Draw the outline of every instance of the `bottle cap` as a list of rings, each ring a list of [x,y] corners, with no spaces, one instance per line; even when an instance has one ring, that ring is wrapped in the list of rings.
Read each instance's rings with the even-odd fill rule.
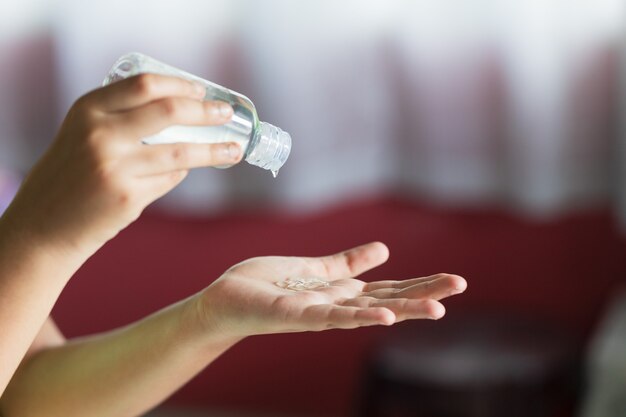
[[[280,168],[284,165],[290,153],[291,147],[291,138],[288,133],[273,125],[265,122],[260,122],[259,126],[256,130],[249,147],[245,160],[249,163],[271,171],[275,178]]]

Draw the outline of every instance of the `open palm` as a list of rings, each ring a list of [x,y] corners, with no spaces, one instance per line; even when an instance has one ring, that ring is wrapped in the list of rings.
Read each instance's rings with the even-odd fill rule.
[[[208,319],[221,329],[235,336],[302,331],[316,331],[335,328],[353,328],[378,324],[389,325],[403,320],[425,318],[438,319],[446,312],[438,300],[465,291],[466,281],[457,275],[444,274],[401,280],[386,280],[367,283],[354,278],[362,273],[385,262],[388,257],[388,248],[380,242],[374,242],[333,255],[315,258],[301,257],[262,257],[249,259],[232,267],[202,293],[203,309]],[[310,289],[303,289],[297,285],[291,285],[292,289],[283,287],[299,280],[310,280],[323,285]]]

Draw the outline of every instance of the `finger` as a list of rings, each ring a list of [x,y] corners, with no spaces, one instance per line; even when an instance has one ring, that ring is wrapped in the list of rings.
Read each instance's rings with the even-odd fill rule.
[[[184,143],[164,144],[159,144],[147,146],[141,146],[139,151],[127,162],[129,166],[137,176],[145,176],[156,175],[174,171],[185,170],[201,167],[231,165],[240,161],[243,153],[241,147],[236,143],[205,144]]]
[[[127,110],[157,100],[167,97],[183,97],[194,98],[198,100],[202,99],[206,93],[206,89],[199,84],[180,78],[156,74],[141,74],[111,84],[88,93],[85,98],[101,110],[109,112],[113,112]]]
[[[322,330],[336,328],[347,329],[381,324],[384,325],[389,325],[394,323],[395,317],[391,311],[385,308],[363,308],[325,304],[320,304],[306,308],[302,317],[303,321],[309,330]]]
[[[370,282],[365,284],[364,291],[373,291],[379,289],[389,288],[400,289],[417,284],[418,283],[429,281],[439,278],[443,274],[434,275],[403,280],[387,280]]]
[[[382,307],[388,309],[394,313],[396,317],[395,322],[403,321],[409,319],[440,319],[445,313],[445,307],[437,301],[430,299],[409,299],[405,298],[399,299],[378,299],[371,297],[358,297],[353,299],[347,300],[341,304],[345,306],[354,306],[362,308]]]
[[[180,170],[158,175],[156,175],[142,180],[141,182],[144,192],[148,199],[146,205],[161,197],[166,194],[178,185],[186,178],[188,171],[184,170]]]
[[[364,272],[382,264],[388,259],[389,255],[388,249],[382,242],[372,242],[333,255],[317,258],[319,273],[327,277],[331,280],[350,278],[356,277]]]
[[[228,122],[232,116],[232,107],[227,103],[219,101],[203,101],[182,97],[166,97],[122,113],[116,114],[114,119],[122,130],[134,139],[153,135],[172,125],[220,125]],[[173,136],[172,141],[178,139]]]
[[[430,299],[439,300],[462,292],[466,289],[467,285],[465,280],[457,275],[441,274],[441,276],[433,280],[422,282],[405,288],[399,289],[387,288],[362,293],[363,295],[380,299],[402,298],[421,299]]]

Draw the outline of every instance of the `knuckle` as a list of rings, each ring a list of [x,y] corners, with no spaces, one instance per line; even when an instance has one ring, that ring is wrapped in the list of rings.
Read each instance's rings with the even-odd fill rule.
[[[143,97],[150,97],[154,95],[156,90],[157,82],[157,77],[153,74],[146,73],[135,76],[134,81],[134,88],[137,94]]]
[[[203,158],[206,164],[209,165],[219,164],[227,158],[223,157],[224,152],[220,145],[212,146],[206,148],[204,153]]]
[[[161,100],[160,104],[161,110],[164,116],[170,119],[176,119],[180,112],[180,106],[178,101],[172,98],[167,98],[162,100]]]
[[[97,124],[99,125],[87,128],[87,131],[85,135],[85,140],[88,146],[92,149],[97,149],[102,147],[107,141],[107,139],[111,137],[112,133],[110,127],[105,124]]]
[[[76,112],[76,113],[80,112],[84,110],[90,106],[91,98],[91,93],[87,93],[78,98],[71,107],[70,112]]]
[[[108,190],[117,189],[120,182],[117,178],[117,174],[115,169],[112,163],[106,161],[102,161],[96,165],[95,172],[95,176],[99,185]]]
[[[186,147],[182,144],[175,144],[172,148],[170,152],[170,157],[175,164],[180,166],[181,165],[185,165],[189,160],[189,153]]]
[[[124,180],[118,169],[112,164],[102,164],[97,171],[98,181],[98,186],[108,194],[115,205],[123,209],[134,205],[134,193]]]
[[[67,114],[66,119],[69,123],[82,123],[94,119],[94,115],[92,109],[92,104],[91,93],[87,93],[76,100],[70,108]]]
[[[124,208],[129,207],[133,205],[132,198],[132,194],[126,190],[118,190],[116,197],[118,206]]]
[[[116,191],[118,186],[118,181],[115,176],[115,172],[112,168],[110,164],[105,163],[101,163],[96,166],[94,175],[96,183],[96,187],[101,189],[108,193]]]
[[[113,140],[116,134],[114,126],[112,126],[105,124],[100,124],[90,128],[88,128],[84,136],[84,145],[85,151],[91,160],[105,162],[114,159],[116,152],[118,152],[115,139]]]

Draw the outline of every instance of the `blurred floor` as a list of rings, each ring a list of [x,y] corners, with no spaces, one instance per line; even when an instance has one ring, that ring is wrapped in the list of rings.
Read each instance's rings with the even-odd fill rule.
[[[241,412],[229,411],[221,409],[204,409],[182,408],[161,407],[149,413],[144,417],[297,417],[323,417],[320,415],[315,415],[296,413],[298,414],[286,414],[247,412]],[[324,415],[324,417],[328,417],[330,416]]]

